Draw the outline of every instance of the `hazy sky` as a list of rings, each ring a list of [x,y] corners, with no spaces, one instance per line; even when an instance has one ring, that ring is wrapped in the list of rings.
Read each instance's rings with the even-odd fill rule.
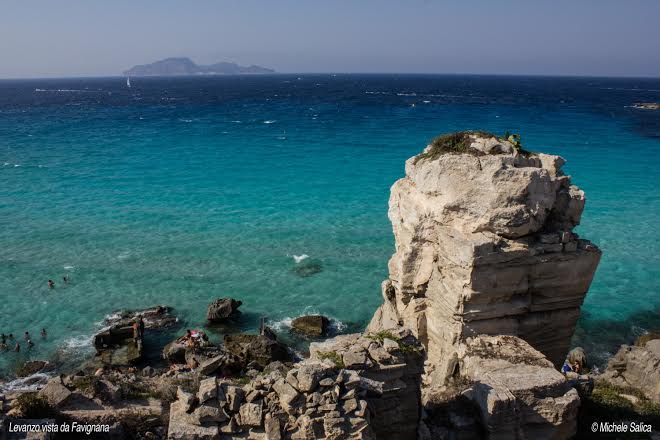
[[[0,0],[0,77],[24,77],[102,75],[115,75],[132,66],[172,56],[187,56],[201,64],[224,60],[271,67],[280,72],[379,72],[619,75],[660,76],[660,0],[379,0],[76,0]]]

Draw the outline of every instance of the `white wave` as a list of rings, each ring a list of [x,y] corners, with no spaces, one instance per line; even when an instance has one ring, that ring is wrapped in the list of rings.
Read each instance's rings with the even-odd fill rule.
[[[414,92],[400,92],[396,94],[398,95],[396,96],[416,96],[418,95]]]
[[[275,120],[266,120],[265,119],[264,124],[272,124],[278,121]]]
[[[188,123],[193,122],[193,119],[188,119],[180,118],[178,119],[181,123],[182,122]]]
[[[0,385],[0,392],[6,393],[9,392],[18,392],[37,391],[45,385],[51,377],[50,375],[43,373],[38,373],[22,378],[18,378],[9,382]]]
[[[121,253],[117,256],[118,261],[119,260],[124,260],[130,257],[131,256],[131,252],[130,251],[126,251]]]
[[[269,322],[269,327],[270,327],[277,332],[281,332],[281,331],[290,329],[292,325],[293,318],[289,317],[286,317],[282,319],[277,321]]]
[[[427,100],[423,100],[422,102],[427,104],[431,102],[432,101]]]
[[[62,348],[65,352],[69,352],[78,353],[90,350],[93,346],[93,341],[91,336],[87,335],[79,335],[67,339],[62,343]]]
[[[63,265],[63,269],[68,270],[72,270],[76,267],[72,265],[65,265],[64,267]]]
[[[14,167],[19,167],[22,165],[18,164],[14,164]]]
[[[9,162],[4,162],[3,166],[8,166],[12,164]]]
[[[242,123],[242,121],[240,120],[234,120],[230,122],[234,123]]]
[[[296,264],[297,264],[306,259],[310,257],[308,256],[310,255],[304,254],[300,255],[294,255],[292,256]]]

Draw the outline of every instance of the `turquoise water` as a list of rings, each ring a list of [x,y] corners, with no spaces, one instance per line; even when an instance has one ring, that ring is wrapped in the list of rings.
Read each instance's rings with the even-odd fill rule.
[[[601,359],[648,328],[660,326],[659,188],[660,113],[629,108],[634,101],[660,101],[660,80],[433,76],[279,75],[258,77],[166,78],[132,79],[128,90],[122,78],[0,81],[0,331],[20,335],[29,330],[37,346],[30,352],[0,354],[0,370],[7,375],[20,360],[50,357],[72,361],[89,353],[89,340],[103,318],[117,309],[166,304],[174,307],[184,326],[202,327],[206,305],[215,297],[231,296],[244,301],[241,330],[256,329],[261,315],[283,330],[288,319],[311,311],[330,315],[345,331],[363,328],[381,301],[379,284],[387,275],[387,261],[394,247],[387,211],[389,186],[403,174],[404,160],[420,151],[435,134],[462,129],[520,132],[527,149],[560,154],[569,161],[565,168],[587,193],[587,208],[577,232],[598,244],[605,253],[585,305],[576,340]],[[323,270],[306,278],[298,276],[293,256],[305,254]],[[43,326],[50,333],[45,341],[36,335]],[[48,278],[57,282],[54,291],[47,288]],[[62,284],[64,274],[72,279],[69,285]]]

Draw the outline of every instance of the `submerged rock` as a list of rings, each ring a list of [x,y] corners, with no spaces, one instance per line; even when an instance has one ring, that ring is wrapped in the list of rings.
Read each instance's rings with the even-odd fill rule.
[[[325,336],[327,333],[329,324],[329,320],[327,317],[320,315],[308,315],[295,318],[292,322],[292,330],[310,337],[318,337]]]
[[[312,259],[305,259],[295,265],[293,269],[292,269],[294,273],[300,277],[304,278],[312,276],[323,271],[323,267],[322,263],[318,260]]]
[[[20,378],[23,377],[27,377],[37,373],[43,372],[53,368],[53,367],[48,361],[36,360],[28,361],[16,371],[16,376]]]
[[[208,307],[207,312],[207,321],[214,323],[222,322],[231,317],[241,312],[237,309],[242,305],[242,302],[231,298],[222,298],[214,300]]]

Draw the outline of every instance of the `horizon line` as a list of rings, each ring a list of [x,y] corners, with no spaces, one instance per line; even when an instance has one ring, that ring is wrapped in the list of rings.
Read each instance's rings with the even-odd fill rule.
[[[660,79],[660,75],[655,76],[651,75],[617,75],[619,76],[596,74],[551,74],[529,73],[492,73],[444,72],[272,72],[270,73],[213,74],[169,75],[134,75],[133,78],[193,78],[255,76],[313,75],[396,75],[419,76],[479,76],[502,77],[530,77],[553,78],[590,78],[613,79]],[[122,74],[87,75],[60,76],[37,76],[31,77],[27,76],[17,77],[0,77],[0,81],[11,80],[51,80],[84,79],[125,78],[131,76]]]

